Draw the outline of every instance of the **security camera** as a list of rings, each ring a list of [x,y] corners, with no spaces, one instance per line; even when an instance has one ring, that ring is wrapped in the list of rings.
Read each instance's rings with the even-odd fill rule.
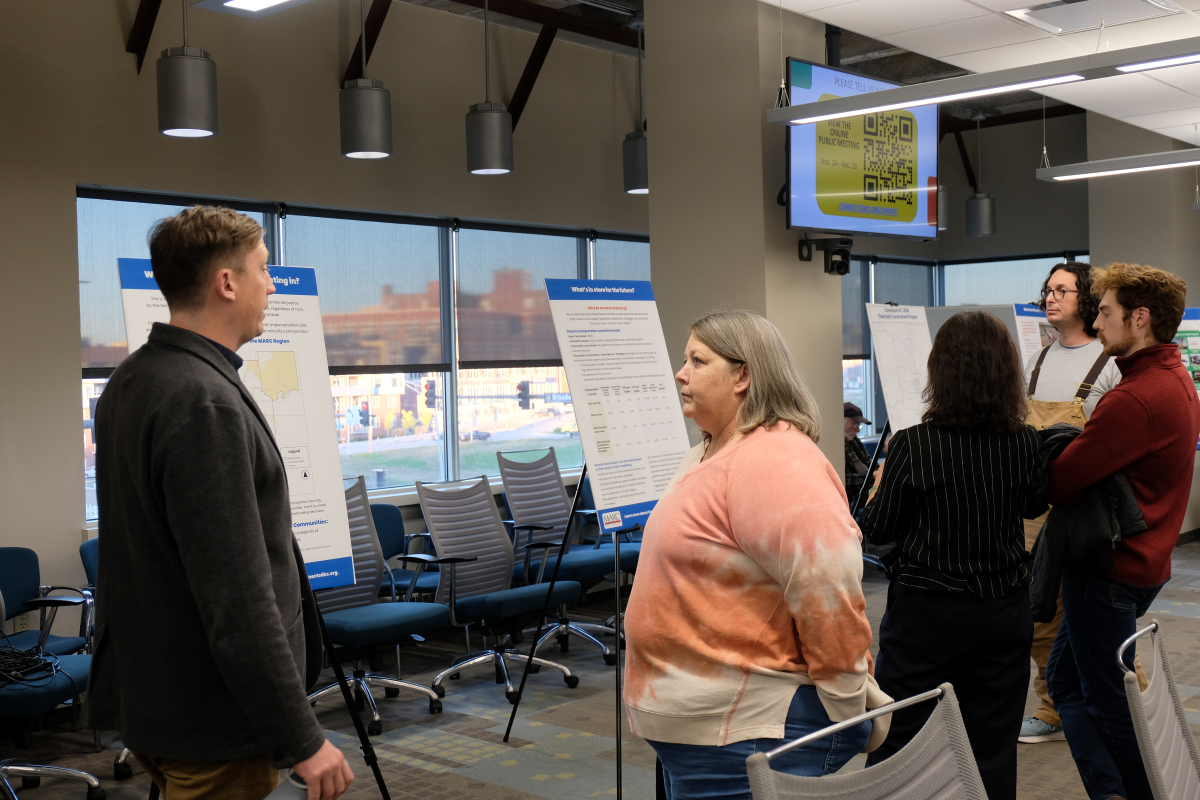
[[[846,238],[825,239],[821,243],[821,248],[824,252],[824,273],[842,276],[848,274],[850,267],[851,252],[854,240]]]

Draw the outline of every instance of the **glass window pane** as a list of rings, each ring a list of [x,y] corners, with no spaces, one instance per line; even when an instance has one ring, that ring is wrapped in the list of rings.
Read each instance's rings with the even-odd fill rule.
[[[549,308],[544,278],[578,278],[577,239],[569,237],[473,230],[460,230],[459,235],[458,293],[457,301],[459,361],[543,360],[560,359],[560,354]]]
[[[870,389],[871,363],[869,359],[844,359],[842,363],[843,381],[843,401],[855,404],[863,411],[864,415],[870,418]]]
[[[595,242],[595,259],[594,274],[596,279],[621,280],[651,280],[649,243],[617,241],[598,238]]]
[[[894,302],[900,305],[915,306],[929,306],[936,305],[936,298],[932,297],[932,266],[920,264],[890,263],[878,260],[875,269],[875,302],[880,304]]]
[[[81,406],[83,424],[85,500],[85,519],[93,520],[98,518],[98,508],[96,494],[95,471],[95,432],[93,426],[96,404],[107,382],[105,379],[82,379]]]
[[[411,485],[417,480],[440,481],[444,473],[442,465],[444,418],[441,401],[446,374],[439,372],[343,375],[330,376],[334,420],[338,438],[343,477],[352,478],[364,475],[369,489]],[[431,407],[426,397],[432,394],[435,399]],[[431,382],[433,387],[432,393],[426,389]]]
[[[316,270],[329,365],[334,366],[386,365],[398,366],[443,364],[439,277],[440,273],[439,227],[290,215],[284,221],[284,253],[288,265],[312,267]]]
[[[583,459],[577,424],[564,369],[560,367],[521,367],[523,368],[465,369],[459,372],[458,423],[460,474],[464,477],[499,474],[495,452],[554,446],[560,468],[582,466]],[[521,388],[526,381],[529,401],[523,401]]]
[[[868,299],[866,276],[868,272],[868,265],[866,261],[853,259],[850,264],[850,271],[841,278],[842,288],[842,309],[843,355],[848,357],[864,355],[869,352],[869,336],[864,326],[865,320],[865,312],[864,305]]]
[[[1061,257],[944,265],[945,304],[949,306],[966,305],[1002,305],[1018,303],[1033,303],[1038,301],[1042,284],[1053,265],[1064,261]]]

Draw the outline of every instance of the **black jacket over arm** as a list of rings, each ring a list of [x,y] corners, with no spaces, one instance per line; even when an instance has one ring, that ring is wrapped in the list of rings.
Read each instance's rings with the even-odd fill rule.
[[[874,545],[896,541],[894,574],[903,585],[927,591],[962,592],[981,597],[1002,597],[1028,584],[1022,517],[1037,517],[1046,507],[1036,498],[1039,441],[1035,430],[1027,425],[1012,433],[941,428],[922,424],[898,431],[891,441],[880,488],[868,508],[862,532]]]
[[[180,328],[156,323],[147,343],[116,368],[97,406],[97,485],[100,541],[95,643],[90,692],[90,726],[96,729],[120,729],[124,743],[136,752],[171,758],[220,761],[267,755],[281,768],[309,758],[325,740],[306,697],[307,676],[320,670],[320,644],[312,595],[292,529],[285,469],[267,424],[229,362],[204,337]]]

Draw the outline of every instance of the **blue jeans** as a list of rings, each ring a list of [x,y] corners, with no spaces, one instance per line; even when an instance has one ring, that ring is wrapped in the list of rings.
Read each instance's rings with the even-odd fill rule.
[[[1063,620],[1048,661],[1047,677],[1050,694],[1061,719],[1072,755],[1091,800],[1119,797],[1131,800],[1152,800],[1126,697],[1122,672],[1116,662],[1116,653],[1121,643],[1135,632],[1137,618],[1144,615],[1161,587],[1143,588],[1111,581],[1080,566],[1067,566],[1062,580]],[[1129,647],[1124,654],[1124,665],[1133,670],[1135,648]]]
[[[833,724],[824,709],[813,686],[799,686],[792,701],[786,719],[784,739],[758,739],[741,741],[722,746],[690,745],[648,741],[662,762],[667,800],[692,800],[702,798],[722,798],[728,800],[752,800],[745,761],[753,753],[768,751],[783,744]],[[790,752],[770,762],[772,769],[794,775],[817,776],[834,773],[864,748],[869,737],[872,723],[866,722]]]

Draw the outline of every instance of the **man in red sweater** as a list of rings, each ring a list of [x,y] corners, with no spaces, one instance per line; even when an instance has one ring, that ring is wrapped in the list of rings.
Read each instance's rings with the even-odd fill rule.
[[[1121,382],[1103,396],[1083,433],[1050,465],[1050,501],[1056,505],[1074,502],[1092,485],[1123,469],[1149,529],[1119,544],[1112,552],[1111,571],[1101,574],[1094,565],[1068,564],[1062,580],[1064,616],[1047,668],[1050,694],[1059,712],[1071,751],[1091,800],[1152,800],[1152,795],[1143,766],[1115,654],[1170,575],[1170,555],[1178,537],[1188,503],[1194,459],[1200,430],[1200,401],[1173,339],[1183,315],[1187,285],[1175,275],[1145,266],[1118,263],[1096,273],[1092,289],[1101,300],[1094,329],[1122,373]],[[1125,664],[1132,671],[1134,652],[1132,647],[1124,655]]]

